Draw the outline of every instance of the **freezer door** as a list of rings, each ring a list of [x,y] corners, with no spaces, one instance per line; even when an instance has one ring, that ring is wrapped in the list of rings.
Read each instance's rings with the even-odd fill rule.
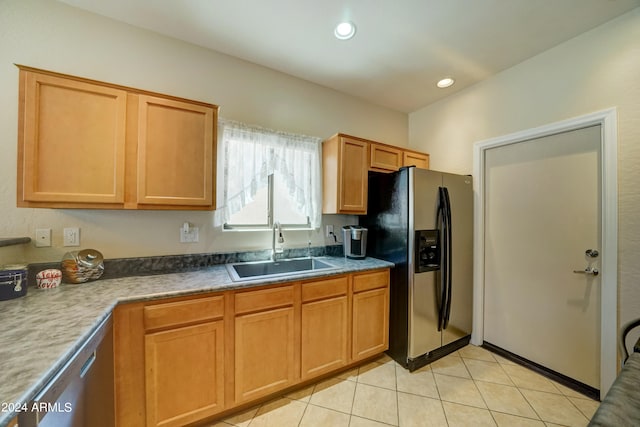
[[[439,312],[438,303],[440,289],[440,272],[433,272],[415,273],[415,231],[435,229],[437,225],[438,189],[442,184],[442,173],[414,168],[409,168],[409,234],[409,273],[408,358],[413,359],[439,348],[442,344],[441,333],[438,329]]]
[[[434,171],[411,168],[413,175],[413,187],[409,193],[413,203],[410,202],[413,208],[410,214],[410,230],[417,230],[432,229],[436,228],[436,221],[438,202],[438,189],[442,184],[442,173]]]
[[[451,204],[452,254],[450,265],[452,273],[451,296],[451,306],[448,325],[443,334],[443,345],[448,344],[471,333],[472,321],[473,293],[473,199],[472,180],[471,176],[465,176],[443,173],[443,186],[448,189]]]
[[[409,302],[409,328],[408,359],[414,359],[420,356],[438,348],[442,345],[441,339],[442,335],[438,328],[438,296],[439,272],[426,272],[420,273],[412,274],[413,284],[410,289]]]

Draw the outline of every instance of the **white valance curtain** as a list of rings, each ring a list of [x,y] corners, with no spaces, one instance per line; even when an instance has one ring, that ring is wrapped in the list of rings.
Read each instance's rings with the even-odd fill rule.
[[[216,225],[221,225],[229,221],[230,217],[252,201],[257,191],[267,185],[269,175],[277,171],[284,178],[288,195],[297,211],[309,217],[310,225],[315,228],[320,227],[322,198],[321,186],[320,157],[321,142],[320,138],[281,132],[220,118],[218,131],[220,148],[218,165],[223,167],[222,174],[217,174],[222,181],[222,188],[218,187],[222,194],[222,199],[218,199],[218,209],[216,213]]]

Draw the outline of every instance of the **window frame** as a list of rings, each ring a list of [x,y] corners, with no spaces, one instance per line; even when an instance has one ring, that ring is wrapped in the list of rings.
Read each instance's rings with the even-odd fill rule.
[[[267,200],[267,224],[234,224],[225,222],[222,227],[222,231],[257,231],[272,230],[276,221],[274,217],[274,200],[275,196],[274,175],[272,172],[268,177],[267,189],[268,193]],[[291,224],[281,223],[280,226],[286,230],[312,230],[311,224],[309,216],[306,216],[306,223]]]

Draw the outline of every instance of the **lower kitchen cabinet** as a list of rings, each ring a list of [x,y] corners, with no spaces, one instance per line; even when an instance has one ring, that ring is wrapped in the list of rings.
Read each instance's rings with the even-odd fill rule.
[[[389,312],[389,270],[367,273],[354,276],[353,289],[352,340],[352,360],[360,360],[380,353],[388,349]]]
[[[145,338],[146,418],[147,426],[181,426],[204,418],[220,411],[224,406],[224,359],[223,320],[147,334]]]
[[[225,409],[225,353],[224,326],[225,294],[215,294],[204,297],[189,297],[160,302],[125,304],[117,306],[114,313],[115,417],[117,427],[140,426],[182,426],[211,416]]]
[[[224,409],[224,296],[216,296],[145,306],[143,313],[145,330],[144,351],[146,402],[146,426],[180,426],[214,414]]]
[[[349,319],[348,276],[312,282],[302,284],[301,335],[301,379],[305,380],[338,369],[347,365],[349,361]]]
[[[235,394],[236,404],[260,397],[291,385],[297,380],[296,359],[296,345],[299,341],[296,337],[296,328],[294,302],[295,295],[293,285],[238,293],[235,296]]]
[[[294,354],[294,309],[289,307],[241,316],[235,319],[236,332],[235,367],[235,383],[236,399],[238,403],[260,397],[291,385],[296,380]]]
[[[259,400],[301,383],[336,371],[382,353],[388,348],[389,298],[389,268],[358,273],[337,275],[319,279],[265,286],[248,290],[234,290],[195,296],[118,305],[114,313],[114,345],[116,426],[180,426],[211,419],[218,414]]]

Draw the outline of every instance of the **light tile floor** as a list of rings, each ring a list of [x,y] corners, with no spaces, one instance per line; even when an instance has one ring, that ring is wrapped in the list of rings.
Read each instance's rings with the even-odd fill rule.
[[[586,426],[597,408],[599,403],[523,367],[498,356],[482,348],[469,345],[411,374],[386,355],[373,362],[356,368],[218,422],[210,427],[249,426],[287,427],[291,426],[354,427],[396,426],[404,427],[453,426],[532,426]]]

